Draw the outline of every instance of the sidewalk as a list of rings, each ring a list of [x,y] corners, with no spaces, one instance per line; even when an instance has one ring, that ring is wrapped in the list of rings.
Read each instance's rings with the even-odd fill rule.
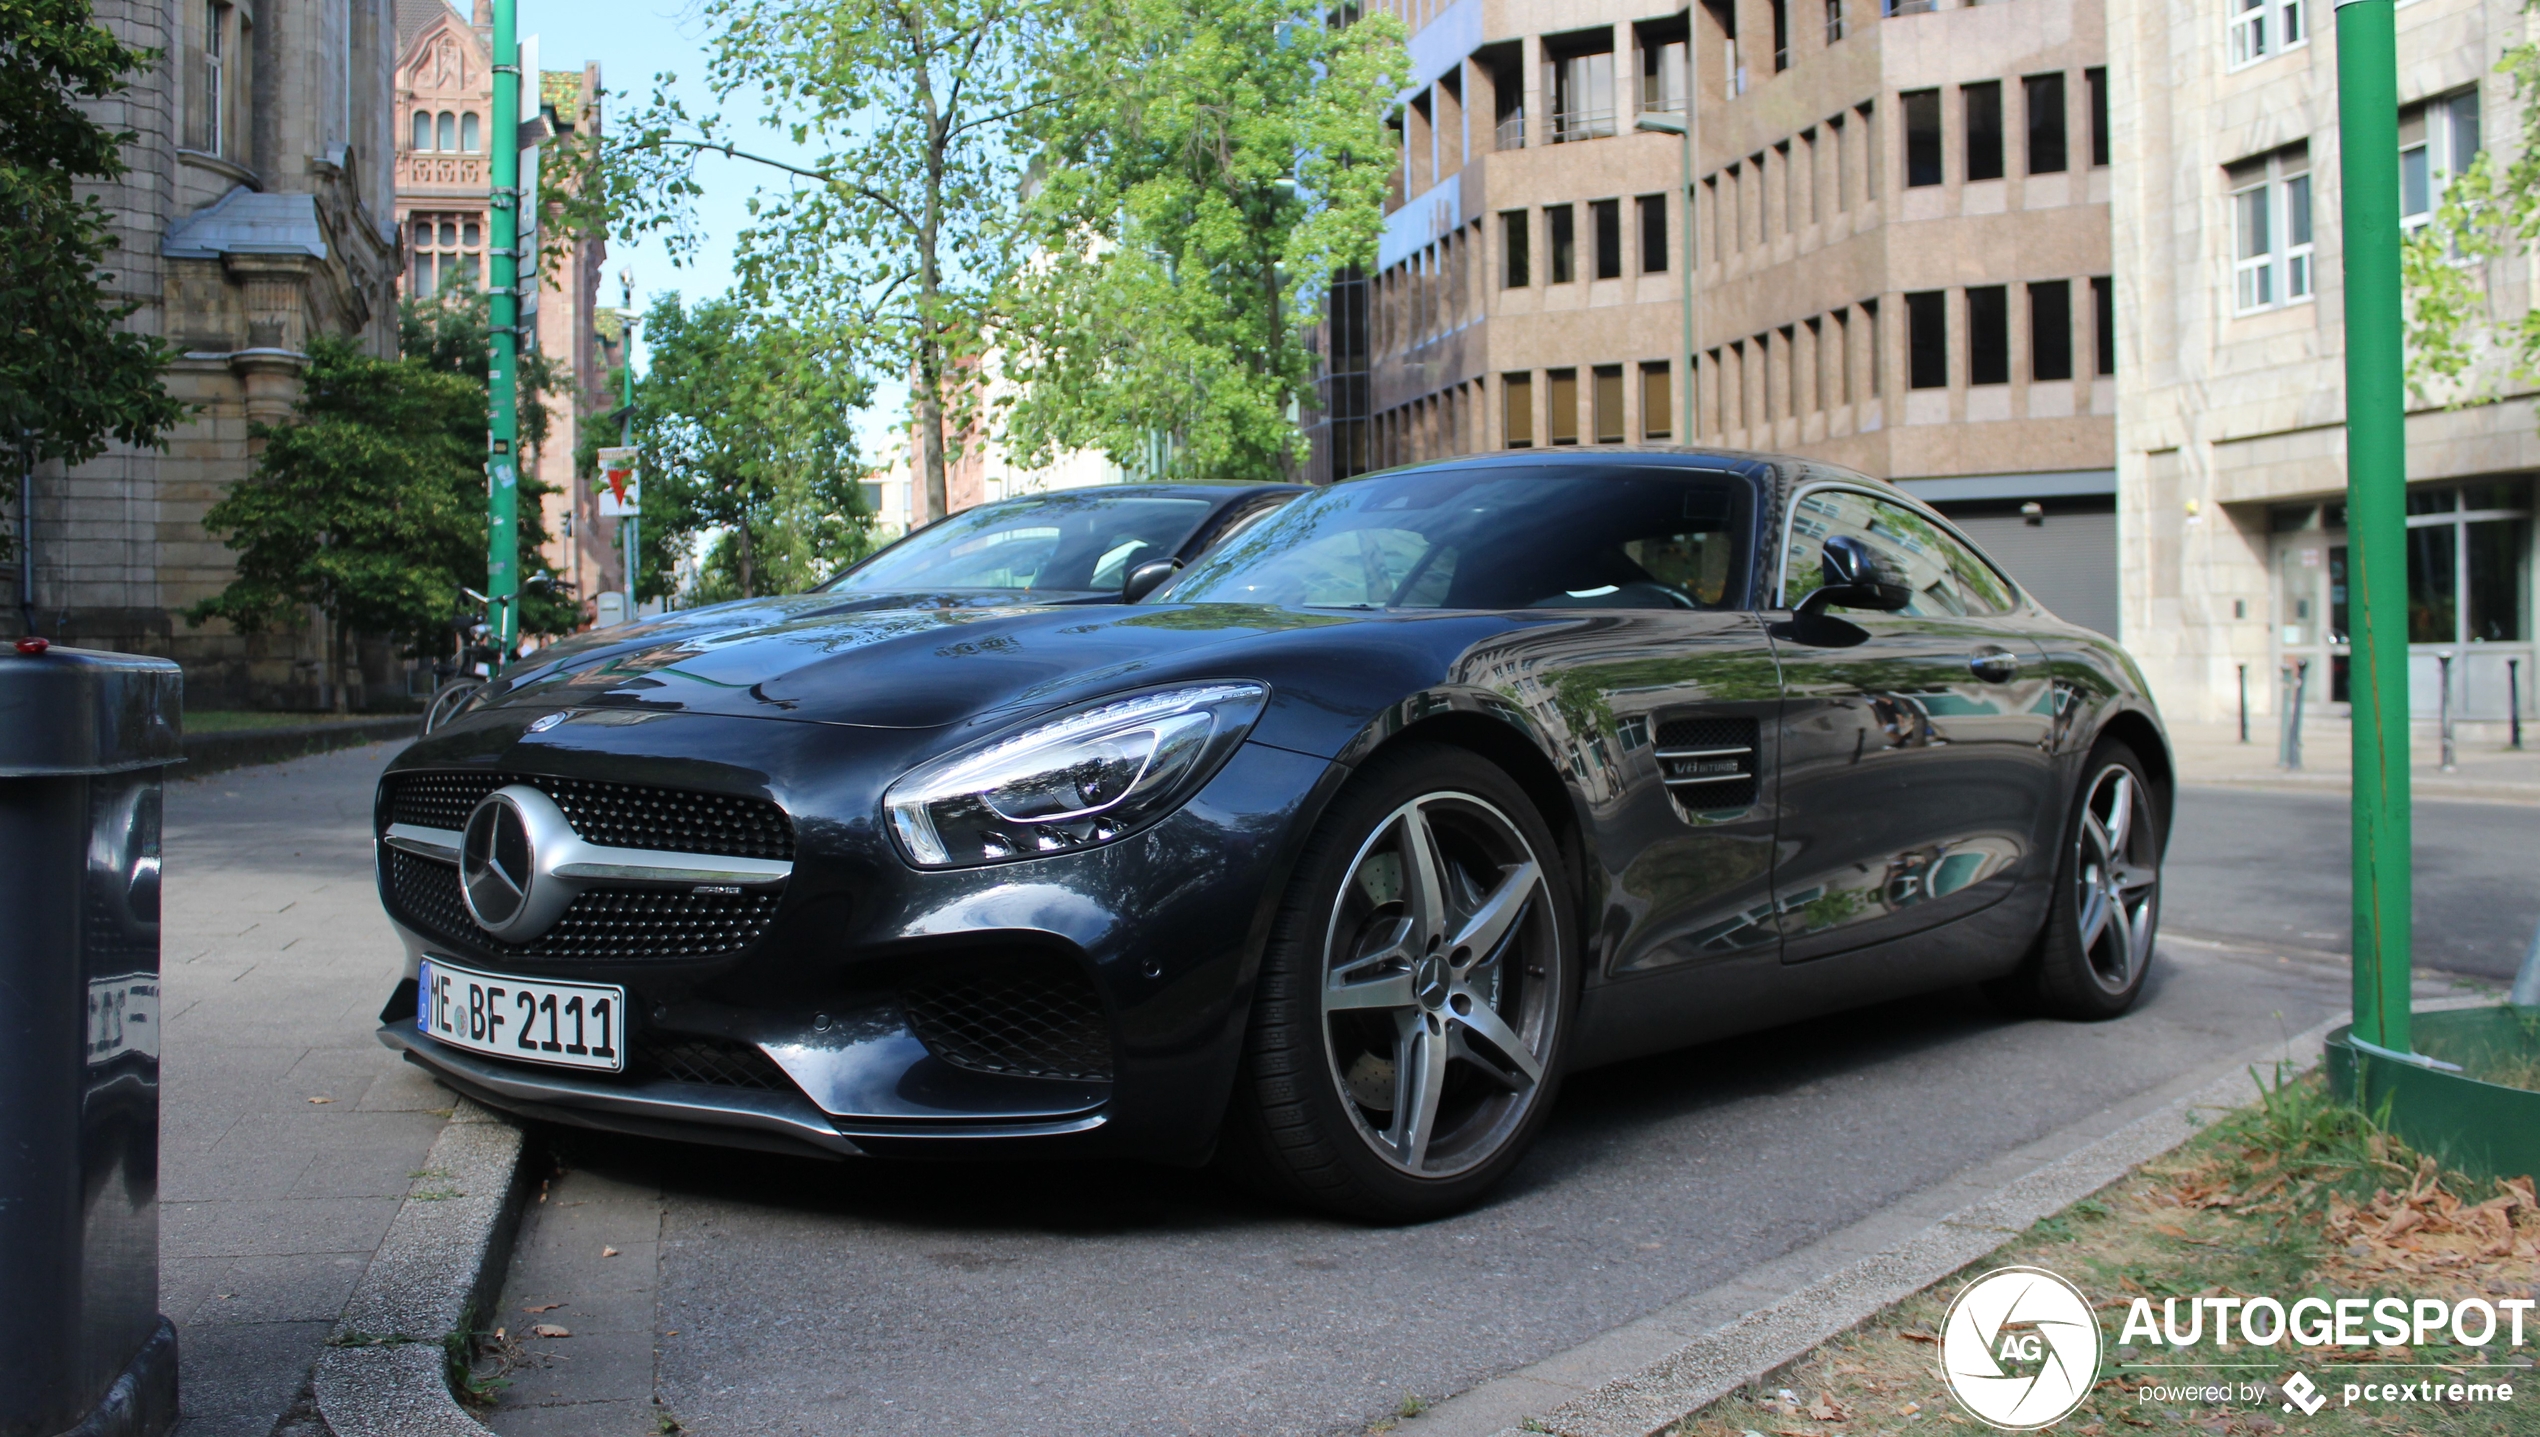
[[[396,746],[380,743],[167,785],[162,968],[166,1029],[162,1071],[161,1308],[180,1332],[183,1437],[268,1437],[299,1395],[321,1347],[442,1126],[450,1098],[370,1036],[400,952],[378,904],[371,874],[369,823],[374,777]]]
[[[2229,785],[2341,794],[2350,790],[2351,728],[2343,718],[2311,722],[2304,728],[2301,771],[2287,772],[2278,767],[2278,734],[2272,719],[2253,718],[2248,744],[2239,743],[2236,724],[2172,723],[2168,729],[2182,784]],[[2503,738],[2478,729],[2464,729],[2456,742],[2457,770],[2441,772],[2439,739],[2422,724],[2411,747],[2411,787],[2417,797],[2540,805],[2540,724],[2526,725],[2526,748],[2518,752],[2507,749]]]

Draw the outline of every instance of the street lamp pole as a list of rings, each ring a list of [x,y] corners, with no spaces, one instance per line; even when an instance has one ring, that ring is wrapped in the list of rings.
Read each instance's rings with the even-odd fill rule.
[[[632,309],[631,268],[621,270],[622,396],[621,423],[621,446],[632,448],[633,379],[632,374],[633,335],[636,320]],[[625,543],[626,597],[630,619],[640,608],[637,585],[639,569],[639,516],[630,514],[622,522]]]
[[[490,143],[489,423],[488,444],[488,621],[496,648],[506,656],[513,651],[519,632],[517,361],[519,352],[519,140],[520,80],[516,34],[516,0],[492,0],[492,107]]]
[[[1680,137],[1681,261],[1682,348],[1685,360],[1682,379],[1680,443],[1693,444],[1696,383],[1696,330],[1694,225],[1695,199],[1692,188],[1696,115],[1694,54],[1690,39],[1686,46],[1686,83],[1682,116],[1645,112],[1636,119],[1635,128],[1644,131],[1675,134]]]
[[[2394,0],[2335,0],[2341,176],[2349,538],[2358,618],[2351,629],[2353,1036],[2384,1050],[2407,1054],[2411,1050],[2411,811],[2401,274]]]

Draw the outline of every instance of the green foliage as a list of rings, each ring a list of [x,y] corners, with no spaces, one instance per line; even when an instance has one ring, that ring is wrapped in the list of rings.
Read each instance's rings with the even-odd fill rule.
[[[483,497],[484,389],[464,376],[431,369],[418,360],[375,360],[338,337],[313,341],[303,394],[291,422],[257,429],[266,446],[257,470],[208,511],[204,527],[239,551],[238,576],[221,594],[188,610],[191,623],[218,616],[249,632],[295,621],[302,606],[317,605],[337,621],[368,632],[404,634],[428,644],[460,608],[462,575],[482,573],[485,521]]]
[[[816,157],[800,165],[747,153],[719,114],[694,116],[665,92],[673,76],[660,76],[651,104],[574,153],[566,224],[602,223],[621,233],[664,232],[674,259],[695,251],[691,204],[703,189],[694,169],[702,152],[755,163],[787,184],[755,195],[734,259],[740,298],[751,309],[783,308],[804,330],[828,336],[881,374],[909,378],[930,515],[942,512],[947,419],[956,441],[969,430],[956,361],[976,352],[985,307],[1007,268],[1022,177],[1014,126],[1039,102],[1040,80],[1031,58],[1048,29],[1035,0],[832,0],[810,7],[793,0],[701,0],[708,79],[719,101],[748,90],[767,107],[767,124]]]
[[[174,352],[158,340],[119,329],[140,303],[110,298],[102,269],[116,244],[107,210],[94,198],[74,195],[74,182],[116,179],[127,170],[119,146],[135,137],[98,126],[79,106],[121,92],[127,76],[153,62],[154,53],[124,46],[94,20],[89,0],[0,0],[0,215],[7,215],[8,244],[0,247],[0,332],[0,435],[32,434],[38,457],[76,464],[97,456],[110,439],[138,447],[157,447],[187,411],[162,388],[161,375]],[[0,463],[0,501],[14,500],[17,465]]]
[[[2429,223],[2402,243],[2402,268],[2407,307],[2408,384],[2421,404],[2440,397],[2450,408],[2490,402],[2540,383],[2540,310],[2501,316],[2493,305],[2488,284],[2497,261],[2522,256],[2540,236],[2540,152],[2530,142],[2540,135],[2540,41],[2508,48],[2494,69],[2511,79],[2518,106],[2511,161],[2499,161],[2497,147],[2484,148],[2447,186]]]
[[[673,557],[709,531],[722,530],[708,549],[692,602],[798,591],[869,551],[871,516],[864,504],[850,415],[869,395],[835,340],[767,319],[727,296],[685,309],[675,294],[658,299],[645,321],[651,365],[637,385],[634,424],[644,470],[643,527],[646,568],[638,592],[666,593]]]
[[[1071,99],[1039,113],[1039,188],[1030,212],[1039,255],[1016,273],[1004,330],[1006,374],[1022,386],[1006,425],[1019,462],[1039,466],[1065,449],[1097,448],[1128,467],[1141,465],[1153,434],[1170,436],[1171,476],[1273,481],[1293,474],[1301,436],[1294,417],[1315,376],[1308,340],[1321,298],[1337,270],[1373,261],[1397,146],[1383,114],[1408,71],[1400,21],[1380,13],[1339,29],[1322,23],[1327,7],[1301,0],[1090,0],[1073,8],[1067,45],[1052,47],[1053,86]]]

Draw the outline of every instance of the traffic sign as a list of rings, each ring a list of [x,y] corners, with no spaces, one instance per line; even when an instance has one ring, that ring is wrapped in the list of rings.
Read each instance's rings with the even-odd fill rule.
[[[597,451],[598,476],[595,484],[596,512],[601,517],[631,518],[640,515],[640,474],[636,448],[602,448]]]

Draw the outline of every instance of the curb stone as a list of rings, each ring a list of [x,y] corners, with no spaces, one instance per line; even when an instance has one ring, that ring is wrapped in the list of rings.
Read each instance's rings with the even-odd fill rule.
[[[1576,1393],[1521,1425],[1502,1427],[1495,1437],[1649,1437],[1898,1302],[1938,1283],[2003,1246],[2037,1222],[2092,1194],[2192,1137],[2204,1125],[2197,1114],[2247,1106],[2251,1081],[2244,1064],[2053,1162],[2027,1173],[1893,1245],[1700,1335],[1644,1366],[1585,1390],[1528,1373],[1565,1367],[1562,1353],[1501,1379],[1554,1396],[1567,1385]],[[2343,1015],[2294,1037],[2251,1062],[2285,1059],[2298,1074],[2319,1064],[2328,1032],[2347,1020]],[[2418,1001],[2419,1011],[2484,1004],[2489,998]]]
[[[523,1194],[524,1132],[506,1118],[460,1097],[320,1356],[311,1382],[315,1405],[327,1431],[338,1437],[492,1437],[459,1406],[448,1381],[449,1339],[465,1337],[472,1319],[499,1294]]]

